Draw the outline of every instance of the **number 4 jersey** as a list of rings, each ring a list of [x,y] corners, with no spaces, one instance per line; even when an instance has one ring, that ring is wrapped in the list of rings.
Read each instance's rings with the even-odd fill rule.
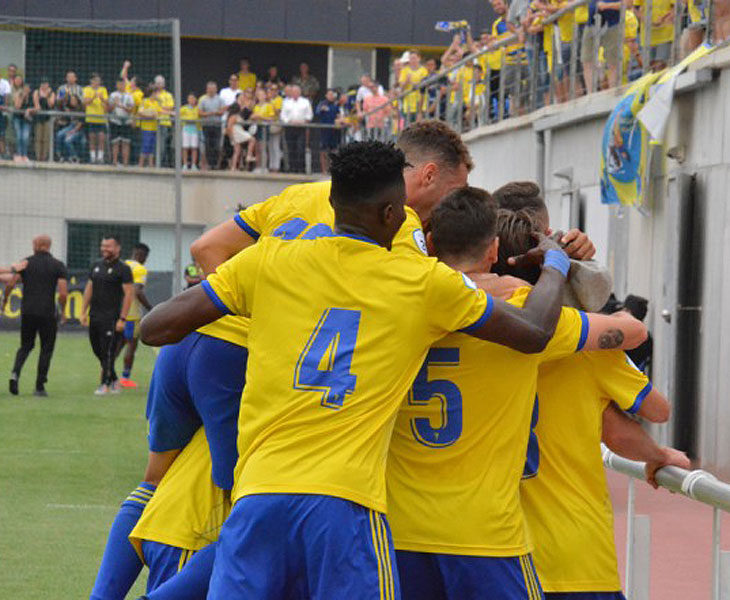
[[[423,361],[430,345],[450,332],[486,322],[494,302],[463,275],[430,258],[389,251],[366,238],[335,234],[326,237],[288,242],[272,237],[263,238],[219,267],[202,286],[221,310],[251,317],[247,379],[240,410],[238,444],[239,458],[234,475],[233,501],[245,495],[263,493],[317,494],[340,497],[384,513],[386,507],[385,464],[395,415]]]
[[[477,556],[501,557],[523,555],[531,550],[520,503],[519,486],[524,467],[537,384],[538,368],[542,362],[567,356],[581,349],[587,337],[588,323],[585,313],[564,307],[554,335],[543,353],[529,355],[458,333],[448,336],[430,350],[403,408],[398,415],[389,454],[387,470],[388,516],[397,550]],[[521,308],[529,290],[523,287],[508,301]]]

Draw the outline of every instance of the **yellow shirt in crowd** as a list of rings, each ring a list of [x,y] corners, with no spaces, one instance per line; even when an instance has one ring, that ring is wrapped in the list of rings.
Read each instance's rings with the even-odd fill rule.
[[[148,98],[144,98],[139,112],[140,112],[139,126],[142,131],[157,131],[158,127],[157,117],[160,112],[160,106],[158,102],[155,98],[150,97]]]
[[[171,110],[174,109],[175,103],[172,94],[166,90],[158,91],[157,101],[161,109]],[[161,113],[159,120],[160,120],[160,125],[165,126],[171,126],[172,122],[169,114]]]
[[[412,69],[408,64],[402,68],[399,78],[399,83],[404,91],[410,90],[428,76],[428,72],[425,67],[420,66],[416,69]],[[421,94],[419,91],[415,91],[403,98],[403,110],[407,113],[413,113],[418,112]]]
[[[199,111],[197,106],[193,106],[186,104],[180,108],[180,116],[182,123],[184,127],[193,127],[200,130],[200,124],[197,122],[199,118]]]
[[[668,15],[674,15],[674,8],[675,4],[674,0],[653,0],[651,4],[651,19],[653,24],[664,18],[668,18],[669,22],[659,26],[652,25],[650,43],[651,46],[657,46],[666,43],[671,43],[674,38],[674,18],[669,19]],[[639,7],[644,7],[644,0],[634,0],[634,6]],[[646,39],[646,34],[642,31],[642,44],[644,44]]]
[[[239,71],[238,76],[239,89],[243,90],[248,89],[255,89],[257,80],[256,74],[250,72],[245,74]]]
[[[107,90],[103,85],[95,89],[90,86],[83,87],[83,100],[93,99],[90,103],[85,106],[86,123],[95,124],[105,124],[107,120],[103,118],[106,112],[105,108],[108,100],[108,94]]]

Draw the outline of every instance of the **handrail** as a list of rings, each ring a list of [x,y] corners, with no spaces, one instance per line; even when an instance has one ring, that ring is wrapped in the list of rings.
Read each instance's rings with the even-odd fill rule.
[[[666,466],[657,471],[655,479],[660,486],[673,492],[682,494],[687,497],[726,512],[730,512],[730,484],[720,481],[711,473],[701,470],[688,471],[674,466]],[[633,478],[643,480],[645,479],[645,463],[627,459],[616,454],[602,444],[603,462],[606,467]]]
[[[513,34],[510,36],[499,40],[490,44],[478,51],[468,55],[458,61],[445,70],[441,70],[426,78],[408,90],[399,94],[390,100],[390,102],[397,102],[414,93],[432,85],[447,74],[460,68],[464,65],[473,61],[483,55],[513,44],[519,41],[519,34]],[[577,8],[589,4],[590,0],[574,0],[574,1],[559,9],[544,20],[542,25],[548,25],[553,23],[566,14],[573,11]],[[361,117],[366,117],[376,113],[383,108],[379,107],[370,111],[362,113]]]

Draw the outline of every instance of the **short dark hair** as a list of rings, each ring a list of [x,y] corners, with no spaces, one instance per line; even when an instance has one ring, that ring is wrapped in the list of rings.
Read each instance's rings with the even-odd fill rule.
[[[90,75],[90,80],[96,78],[101,79],[101,76],[96,72],[92,72]]]
[[[69,75],[67,74],[72,73],[76,75],[76,71],[73,69],[67,69],[65,73],[65,75]]]
[[[408,157],[426,156],[439,163],[455,169],[464,164],[470,172],[473,167],[473,162],[468,149],[456,132],[443,122],[436,120],[424,120],[411,125],[402,131],[398,138],[397,145]]]
[[[514,181],[504,185],[493,192],[492,195],[500,208],[513,211],[517,211],[524,210],[532,214],[547,210],[545,202],[542,197],[540,188],[535,182],[529,181]]]
[[[632,316],[641,321],[643,321],[648,311],[648,300],[640,296],[629,294],[624,300],[623,306],[627,309]]]
[[[113,240],[118,244],[116,245],[121,245],[121,243],[118,235],[113,233],[109,233],[107,234],[103,234],[102,236],[102,240]]]
[[[119,82],[126,83],[124,78],[120,77],[117,77],[116,80],[117,84]]]
[[[140,250],[144,252],[145,254],[149,254],[150,250],[149,246],[144,243],[140,242],[139,242],[134,245],[133,250]]]
[[[497,206],[489,193],[484,189],[468,186],[464,186],[451,192],[433,212],[430,219],[431,237],[436,253],[440,258],[453,257],[468,257],[476,259],[482,256],[487,247],[496,236]]]
[[[387,188],[397,185],[404,185],[403,172],[406,162],[403,152],[392,144],[375,141],[351,143],[330,154],[332,187],[331,196],[334,201],[341,204],[367,203],[377,200],[377,196]]]
[[[497,215],[497,233],[499,240],[498,260],[492,268],[492,272],[502,275],[511,275],[522,279],[532,284],[536,284],[541,272],[541,267],[537,265],[531,265],[524,267],[518,267],[508,264],[508,259],[525,253],[537,245],[534,234],[540,230],[533,214],[526,210],[515,211],[499,208]]]

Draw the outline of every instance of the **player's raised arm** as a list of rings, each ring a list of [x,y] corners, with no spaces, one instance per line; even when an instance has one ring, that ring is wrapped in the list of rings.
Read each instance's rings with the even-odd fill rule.
[[[190,247],[191,254],[206,274],[214,272],[217,266],[221,264],[242,250],[255,243],[256,239],[239,225],[236,220],[231,219],[216,226],[202,234]]]

